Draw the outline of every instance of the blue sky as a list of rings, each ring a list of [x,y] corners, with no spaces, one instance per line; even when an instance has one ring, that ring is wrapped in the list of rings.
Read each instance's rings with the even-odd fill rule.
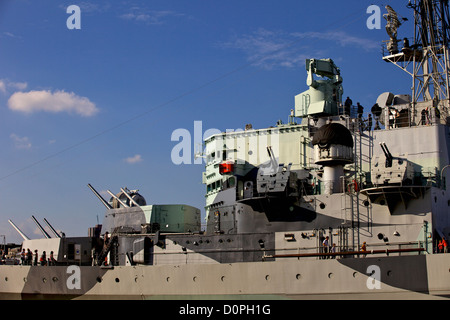
[[[380,1],[300,1],[296,0],[224,1],[177,0],[171,1],[109,1],[1,0],[0,7],[0,235],[6,235],[7,242],[21,242],[20,238],[6,221],[11,218],[31,239],[40,237],[30,219],[33,214],[41,221],[45,218],[68,236],[87,236],[87,229],[103,219],[104,208],[86,186],[90,182],[97,190],[118,192],[122,186],[139,190],[149,204],[185,203],[203,209],[205,188],[201,183],[202,165],[174,165],[171,160],[171,150],[177,143],[170,140],[172,132],[181,127],[193,133],[194,121],[202,121],[203,130],[214,128],[222,130],[243,128],[247,122],[256,129],[274,125],[278,119],[287,120],[295,95],[307,90],[305,58],[332,58],[341,69],[345,95],[369,109],[382,92],[410,93],[411,79],[381,59],[381,42],[388,39],[383,20],[381,29],[369,30],[366,25],[368,5],[377,4],[385,12]],[[81,8],[81,30],[68,30],[66,20],[71,16],[65,11],[70,4]],[[389,1],[390,5],[402,16],[411,17],[406,1]],[[413,36],[412,18],[399,29],[399,38]]]

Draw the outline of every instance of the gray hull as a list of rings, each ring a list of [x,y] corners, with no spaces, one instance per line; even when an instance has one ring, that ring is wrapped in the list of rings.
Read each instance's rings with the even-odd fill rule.
[[[226,264],[214,264],[159,266],[128,266],[110,268],[94,267],[79,267],[79,273],[62,266],[54,267],[4,266],[0,267],[1,299],[154,299],[158,300],[169,299],[220,299],[396,299],[437,299],[450,298],[450,254],[437,254],[393,257],[375,257],[319,260],[299,260],[295,258],[281,261]],[[368,271],[371,265],[379,267],[379,287],[374,286],[376,276],[369,276]],[[80,280],[79,288],[74,288]]]

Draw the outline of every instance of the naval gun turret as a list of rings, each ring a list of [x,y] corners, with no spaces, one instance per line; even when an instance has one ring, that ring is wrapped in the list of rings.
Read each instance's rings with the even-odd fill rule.
[[[110,190],[106,191],[111,195],[110,204],[112,208],[116,209],[122,207],[126,207],[124,208],[136,206],[138,207],[146,205],[146,201],[144,197],[137,192],[140,190],[130,190],[127,188],[121,188],[121,192],[114,194]]]
[[[171,233],[184,232],[199,232],[201,228],[199,209],[188,205],[182,204],[164,205],[148,204],[143,196],[136,190],[130,190],[127,188],[121,188],[119,193],[114,193],[109,190],[106,191],[111,197],[108,203],[92,185],[88,184],[88,186],[106,208],[105,216],[103,226],[103,231],[111,233],[117,232],[126,233],[145,233],[158,231]]]
[[[414,179],[414,171],[413,164],[405,157],[393,156],[389,150],[385,142],[380,142],[380,146],[384,154],[385,160],[383,164],[382,157],[375,156],[371,170],[372,170],[372,181],[375,186],[386,185],[411,185]]]

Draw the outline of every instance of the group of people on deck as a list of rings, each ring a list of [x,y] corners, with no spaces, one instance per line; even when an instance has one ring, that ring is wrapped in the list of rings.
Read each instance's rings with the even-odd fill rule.
[[[43,251],[40,257],[39,258],[38,250],[35,250],[34,253],[29,249],[25,250],[24,248],[21,253],[21,263],[22,265],[45,266],[52,266],[56,265],[56,260],[55,260],[53,251],[50,252],[50,255],[47,259],[46,251]]]

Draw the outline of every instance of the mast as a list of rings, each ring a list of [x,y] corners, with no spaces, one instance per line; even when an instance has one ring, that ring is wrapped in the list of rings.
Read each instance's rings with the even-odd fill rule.
[[[391,38],[386,44],[389,54],[383,56],[383,60],[394,64],[412,76],[412,89],[410,121],[410,125],[418,125],[420,121],[420,112],[427,106],[433,122],[445,123],[449,113],[450,86],[449,75],[450,66],[449,61],[449,42],[450,30],[449,25],[450,21],[449,6],[449,0],[410,0],[407,7],[414,10],[414,37],[411,44],[408,38],[403,37],[403,47],[400,51],[392,49],[393,43],[401,42],[396,39],[398,29],[401,25],[396,12],[391,8],[387,6],[388,13],[384,15],[388,23],[386,28]],[[421,101],[428,102],[421,107],[418,105]],[[400,23],[392,23],[392,21]]]

